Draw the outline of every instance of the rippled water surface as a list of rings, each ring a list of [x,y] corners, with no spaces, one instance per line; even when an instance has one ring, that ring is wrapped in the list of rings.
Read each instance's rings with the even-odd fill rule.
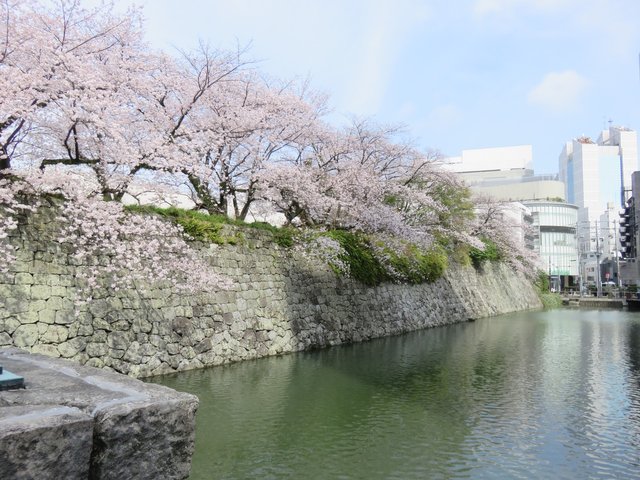
[[[319,479],[506,478],[640,478],[640,314],[615,311],[558,310],[509,315],[359,344],[248,362],[152,379],[176,389],[195,393],[200,399],[192,479],[314,478]]]

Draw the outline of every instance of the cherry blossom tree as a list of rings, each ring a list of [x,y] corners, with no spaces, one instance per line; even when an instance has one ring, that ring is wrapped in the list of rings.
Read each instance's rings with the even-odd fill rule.
[[[511,265],[514,269],[523,273],[532,279],[539,270],[544,269],[538,255],[526,246],[525,237],[530,236],[532,232],[532,227],[526,220],[526,216],[520,207],[516,204],[497,200],[490,196],[478,194],[474,197],[475,213],[475,218],[472,226],[471,235],[492,242],[497,248],[503,261]]]
[[[142,46],[139,10],[131,9],[123,15],[114,15],[107,4],[91,9],[83,9],[77,0],[61,0],[58,4],[43,3],[33,0],[5,1],[1,4],[0,50],[0,170],[11,168],[14,161],[19,158],[25,161],[40,161],[57,152],[56,140],[61,140],[67,154],[65,160],[71,164],[97,164],[90,148],[86,153],[80,149],[81,139],[109,134],[105,129],[108,119],[102,120],[106,105],[114,107],[127,101],[122,95],[123,78],[127,76],[127,67],[134,67],[136,63],[130,60]],[[84,132],[88,125],[96,126],[99,133],[93,134]],[[58,139],[51,131],[58,128]],[[110,97],[115,93],[120,96],[116,99]],[[61,117],[66,121],[60,126]],[[117,146],[124,147],[124,141]]]
[[[148,53],[143,42],[139,11],[131,10],[122,15],[114,14],[109,4],[86,10],[77,0],[62,0],[53,5],[32,0],[16,2],[6,0],[1,4],[0,67],[0,177],[0,270],[7,271],[13,255],[9,235],[17,226],[22,215],[34,211],[43,199],[61,196],[65,200],[57,207],[62,231],[57,241],[72,246],[74,261],[89,290],[111,278],[118,278],[118,284],[107,282],[107,288],[127,287],[140,280],[185,280],[180,285],[218,286],[225,282],[205,268],[206,262],[196,260],[197,254],[187,243],[176,227],[155,218],[129,215],[120,203],[103,201],[121,198],[131,178],[149,158],[157,162],[156,152],[174,140],[155,136],[159,116],[150,114],[157,83],[146,80],[160,74],[163,57]],[[189,114],[190,103],[175,115],[172,131]]]
[[[212,213],[229,214],[231,209],[236,218],[244,220],[256,198],[257,185],[260,172],[267,166],[294,155],[308,143],[317,122],[324,110],[324,98],[308,92],[305,84],[301,87],[295,82],[276,84],[266,80],[253,71],[248,71],[236,77],[234,81],[219,86],[209,97],[205,108],[207,125],[212,134],[203,155],[192,156],[190,164],[183,169],[197,198],[198,206]]]
[[[138,198],[143,191],[170,197],[171,189],[186,184],[196,208],[244,220],[257,202],[266,202],[290,224],[347,230],[385,238],[388,245],[399,239],[427,249],[437,244],[451,249],[460,244],[482,249],[481,238],[489,237],[524,269],[531,267],[525,256],[505,233],[505,216],[482,200],[471,201],[468,190],[455,175],[438,168],[439,153],[417,149],[398,126],[381,125],[370,119],[355,119],[340,129],[325,123],[326,97],[312,90],[307,82],[280,82],[265,78],[246,58],[246,50],[220,51],[203,44],[197,49],[173,55],[153,51],[144,43],[141,10],[133,8],[119,15],[109,3],[86,9],[78,0],[0,0],[0,256],[11,259],[9,233],[17,227],[19,217],[37,208],[37,198],[64,197],[65,203],[58,205],[62,227],[61,243],[75,243],[74,259],[80,265],[95,266],[106,279],[130,266],[145,278],[165,278],[171,269],[181,273],[181,266],[164,259],[180,257],[196,262],[195,254],[174,228],[150,217],[133,217],[120,204],[127,193]],[[101,283],[92,273],[85,278],[89,287]],[[204,285],[221,281],[201,272]],[[93,265],[97,256],[109,259]],[[123,281],[130,285],[136,274]]]
[[[395,128],[379,127],[369,120],[355,122],[340,134],[325,128],[307,150],[290,163],[269,166],[261,178],[263,197],[271,201],[289,224],[295,222],[308,225],[319,225],[394,236],[429,247],[438,236],[456,236],[459,240],[477,245],[478,241],[468,235],[471,208],[468,203],[447,203],[448,196],[466,189],[455,176],[440,169],[436,163],[440,156],[434,152],[422,153],[407,142],[398,142],[395,138],[399,131]],[[464,206],[468,211],[453,221],[453,217],[462,212]]]

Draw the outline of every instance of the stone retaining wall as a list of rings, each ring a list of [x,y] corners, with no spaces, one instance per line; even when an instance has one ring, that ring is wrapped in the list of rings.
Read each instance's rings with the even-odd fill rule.
[[[514,311],[542,307],[531,283],[505,265],[488,263],[478,272],[473,267],[450,266],[445,276],[434,283],[414,286],[391,284],[370,288],[350,279],[339,278],[325,265],[308,259],[294,251],[275,246],[268,232],[246,232],[243,245],[205,246],[211,266],[235,282],[229,291],[213,289],[205,294],[180,296],[165,288],[154,288],[143,294],[136,291],[122,291],[107,297],[94,299],[74,314],[74,301],[77,289],[73,268],[66,253],[46,234],[56,227],[52,213],[45,211],[31,216],[11,240],[17,249],[18,258],[8,274],[0,275],[0,346],[14,346],[55,357],[63,357],[91,366],[109,368],[135,377],[155,375],[312,348],[364,340]]]

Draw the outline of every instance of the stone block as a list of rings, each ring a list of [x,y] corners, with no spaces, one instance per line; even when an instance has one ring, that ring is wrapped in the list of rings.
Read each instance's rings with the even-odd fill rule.
[[[132,326],[135,332],[150,333],[153,327],[152,323],[147,320],[141,316],[139,316],[133,320]]]
[[[47,304],[45,300],[35,300],[30,303],[30,306],[29,311],[38,312],[45,310],[47,308]]]
[[[58,296],[65,297],[70,296],[68,291],[66,287],[61,286],[57,285],[53,285],[52,287],[51,285],[51,295],[54,296]]]
[[[121,301],[123,308],[128,309],[138,309],[142,308],[142,301],[139,297],[135,296],[123,296],[122,298],[121,296]]]
[[[22,324],[30,324],[37,323],[39,319],[39,315],[37,311],[30,311],[32,310],[16,314],[16,317],[18,321]]]
[[[111,330],[116,331],[128,331],[131,327],[131,323],[127,320],[120,320],[111,324]]]
[[[29,350],[33,353],[42,354],[51,357],[56,358],[60,357],[60,353],[55,345],[36,344]]]
[[[0,323],[0,330],[3,330],[9,334],[13,334],[17,328],[21,325],[19,321],[14,317],[7,317],[9,318],[4,318]]]
[[[71,339],[66,342],[58,344],[58,350],[61,356],[65,358],[69,358],[74,356],[83,351],[86,347],[87,343],[87,339],[83,337],[76,337]]]
[[[16,314],[28,311],[30,306],[30,301],[28,296],[22,296],[22,295],[10,297],[3,297],[0,293],[0,298],[3,298],[4,308],[5,311],[11,314]]]
[[[108,332],[104,330],[95,330],[92,339],[92,341],[106,343],[107,341],[108,336]]]
[[[70,287],[75,285],[75,280],[74,276],[70,275],[60,275],[56,277],[56,282],[57,286],[64,287]]]
[[[256,321],[255,325],[255,329],[259,331],[262,330],[273,330],[274,328],[274,324],[272,319],[268,318],[261,318]]]
[[[76,407],[55,405],[31,405],[29,406],[12,406],[0,408],[0,478],[16,480],[39,479],[86,479],[89,475],[93,433],[93,419]]]
[[[189,346],[184,346],[186,347],[182,347],[180,351],[180,355],[185,359],[189,360],[193,359],[196,355],[196,353],[193,348]]]
[[[161,336],[157,335],[150,335],[149,340],[150,344],[154,346],[159,350],[164,350],[166,347],[166,343]]]
[[[38,312],[38,318],[39,322],[45,323],[48,324],[52,324],[55,322],[56,312],[55,310],[46,309]]]
[[[109,351],[108,346],[104,343],[88,342],[85,348],[85,352],[91,357],[101,357],[107,355],[108,351]]]
[[[140,364],[142,359],[141,346],[137,341],[133,341],[129,346],[124,355],[123,358],[124,361],[134,364]]]
[[[133,334],[128,331],[114,331],[107,334],[107,345],[113,349],[117,349],[125,351],[128,349],[131,342],[133,338]]]
[[[69,336],[69,332],[67,328],[63,326],[59,325],[48,325],[46,330],[40,337],[40,342],[44,343],[55,344],[63,342],[67,340]]]
[[[92,321],[92,325],[94,329],[102,331],[106,331],[110,330],[110,323],[101,318],[95,317]]]
[[[85,366],[99,368],[103,368],[104,366],[104,361],[100,358],[90,358],[85,364]]]
[[[67,310],[71,311],[73,308],[73,302],[66,298],[56,296],[52,296],[47,299],[47,309],[54,310]]]
[[[181,336],[189,336],[193,331],[193,322],[191,319],[184,317],[176,317],[172,322],[172,330]]]
[[[202,340],[192,349],[198,354],[202,354],[203,353],[211,350],[213,345],[212,342],[211,338],[206,338]]]
[[[15,346],[24,348],[25,347],[30,347],[34,345],[38,339],[39,333],[37,324],[28,324],[26,325],[21,325],[14,331],[12,336],[13,340]]]
[[[15,284],[22,285],[33,285],[34,281],[33,275],[28,273],[16,273],[14,281]]]
[[[76,334],[82,336],[90,336],[95,332],[91,324],[87,325],[81,324],[83,325],[79,325]]]
[[[89,302],[89,310],[91,314],[95,317],[103,318],[111,311],[111,307],[108,301],[104,299],[97,299]]]
[[[112,365],[113,364],[115,359],[116,360],[120,360],[124,355],[125,351],[123,350],[119,350],[116,348],[110,348],[107,352],[107,358],[105,358],[105,363],[108,359]],[[122,372],[122,369],[117,370]]]
[[[44,285],[33,285],[31,288],[31,299],[40,299],[45,300],[51,297],[51,287]]]

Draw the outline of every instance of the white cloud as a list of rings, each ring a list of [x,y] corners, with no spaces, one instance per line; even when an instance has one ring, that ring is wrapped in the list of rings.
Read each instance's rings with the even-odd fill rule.
[[[528,93],[527,100],[532,104],[537,105],[555,112],[561,112],[575,109],[579,104],[589,85],[589,81],[583,76],[572,70],[568,70],[561,72],[552,72],[545,75],[541,82],[537,85]]]

